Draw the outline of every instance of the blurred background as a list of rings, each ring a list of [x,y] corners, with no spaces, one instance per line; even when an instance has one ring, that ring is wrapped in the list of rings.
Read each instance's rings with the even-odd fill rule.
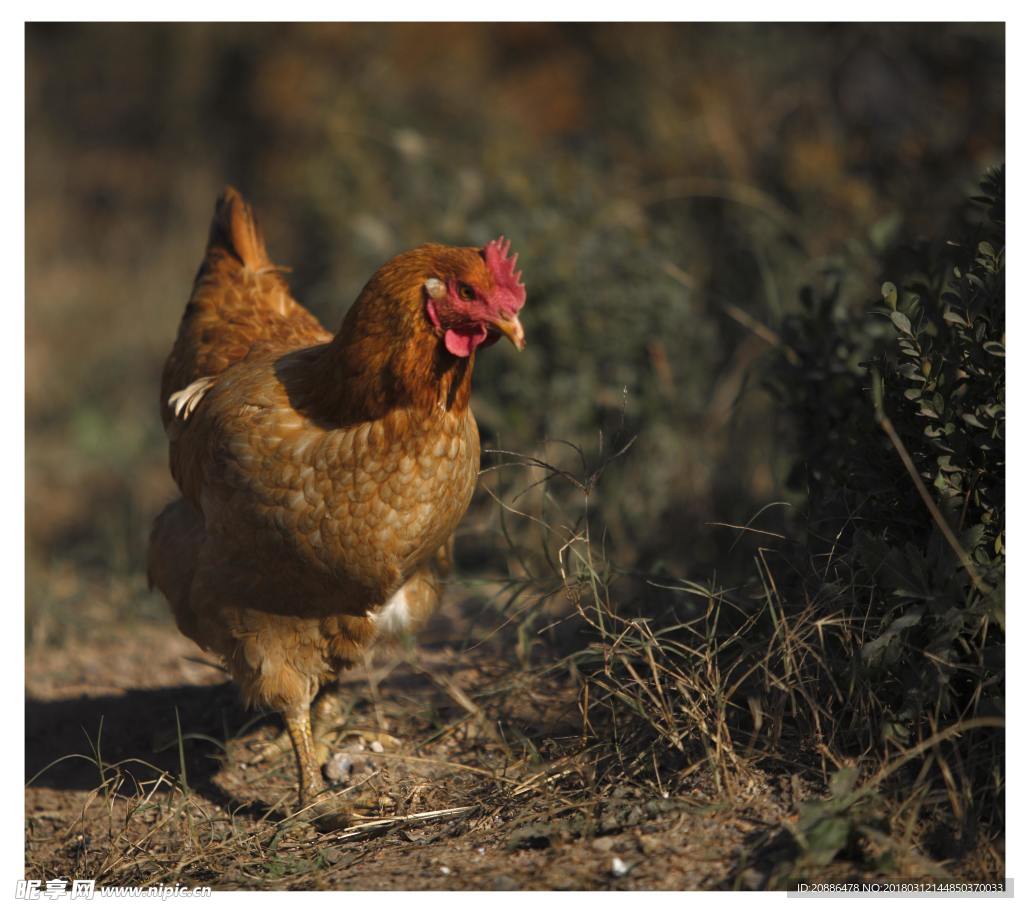
[[[160,599],[145,589],[145,546],[151,519],[173,494],[158,411],[159,377],[201,257],[214,200],[225,183],[237,185],[255,204],[274,260],[291,267],[294,294],[333,330],[372,271],[395,253],[424,241],[481,244],[501,233],[512,238],[528,289],[525,354],[501,344],[481,357],[473,393],[485,447],[521,451],[585,475],[635,436],[629,452],[609,465],[591,501],[621,568],[681,577],[728,575],[737,537],[717,523],[775,528],[798,493],[785,484],[793,459],[757,369],[803,286],[840,274],[849,306],[876,302],[885,248],[932,228],[1004,154],[1004,29],[1002,25],[578,25],[562,24],[202,25],[32,24],[26,29],[27,219],[26,397],[28,645],[34,647],[110,633],[111,619],[171,623]],[[460,560],[464,574],[524,570],[501,544],[497,507],[482,494],[466,525]]]

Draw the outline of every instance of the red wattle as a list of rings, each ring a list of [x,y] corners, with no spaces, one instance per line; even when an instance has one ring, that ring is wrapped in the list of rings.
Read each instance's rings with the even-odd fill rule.
[[[460,357],[468,357],[487,337],[488,331],[484,324],[475,324],[446,330],[444,337],[446,349],[453,355]]]

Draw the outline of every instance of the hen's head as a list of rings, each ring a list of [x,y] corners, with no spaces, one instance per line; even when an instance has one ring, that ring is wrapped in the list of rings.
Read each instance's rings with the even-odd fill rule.
[[[481,248],[426,244],[400,254],[378,268],[348,311],[334,342],[328,346],[323,360],[327,373],[318,373],[318,387],[337,387],[343,399],[327,401],[331,411],[348,413],[347,418],[375,419],[394,406],[410,400],[431,409],[440,401],[446,409],[467,408],[474,350],[506,336],[520,350],[526,345],[519,314],[527,295],[508,242],[503,237]],[[334,382],[340,369],[342,381]]]
[[[518,255],[509,256],[510,242],[503,237],[481,248],[424,247],[427,273],[422,284],[423,313],[449,353],[457,357],[469,357],[477,347],[495,342],[504,334],[520,351],[525,345],[525,335],[517,314],[526,300],[526,289],[515,266]]]

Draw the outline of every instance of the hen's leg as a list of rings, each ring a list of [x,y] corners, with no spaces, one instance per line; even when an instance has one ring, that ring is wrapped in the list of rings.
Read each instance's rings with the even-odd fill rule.
[[[284,714],[284,722],[297,759],[299,778],[299,792],[300,806],[307,806],[323,788],[318,761],[317,760],[308,704],[301,707],[290,710]]]
[[[300,808],[312,808],[301,811],[303,818],[310,820],[323,831],[342,828],[348,824],[349,816],[343,811],[327,803],[315,804],[318,796],[324,788],[314,742],[308,703],[300,707],[284,712],[284,721],[296,755],[299,778],[299,798]]]
[[[311,728],[315,759],[321,765],[330,757],[330,749],[324,741],[324,736],[342,723],[347,714],[345,701],[336,683],[321,688],[309,711],[309,720]],[[290,744],[295,749],[295,736],[285,717],[285,728],[271,740],[261,744],[258,753],[248,761],[254,765],[276,758],[287,750]]]

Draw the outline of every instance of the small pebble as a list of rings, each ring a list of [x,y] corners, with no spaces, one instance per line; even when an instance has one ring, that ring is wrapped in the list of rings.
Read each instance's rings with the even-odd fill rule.
[[[370,743],[370,750],[375,753],[382,753],[384,750],[384,748],[380,741],[375,740]]]
[[[445,865],[441,865],[439,869],[442,875],[450,875],[451,871],[449,867]]]
[[[343,850],[337,847],[330,847],[321,851],[324,860],[329,864],[336,864],[343,856]]]
[[[353,762],[350,756],[344,753],[335,753],[327,762],[324,767],[323,772],[328,781],[339,782],[347,779],[352,772],[353,768]]]
[[[612,858],[611,867],[611,873],[617,877],[621,877],[627,874],[630,868],[629,865],[617,856]]]

